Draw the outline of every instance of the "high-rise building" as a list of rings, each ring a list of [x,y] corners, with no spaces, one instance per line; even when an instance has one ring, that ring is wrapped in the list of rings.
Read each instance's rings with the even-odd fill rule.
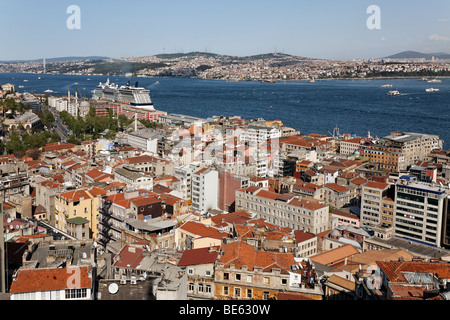
[[[219,179],[218,171],[206,168],[202,168],[192,174],[191,192],[192,198],[192,209],[196,211],[206,213],[209,209],[218,209]]]
[[[394,235],[400,237],[438,247],[445,245],[445,238],[448,244],[447,226],[448,204],[448,189],[439,185],[420,182],[410,176],[406,176],[399,180],[395,187],[395,207],[394,230]]]

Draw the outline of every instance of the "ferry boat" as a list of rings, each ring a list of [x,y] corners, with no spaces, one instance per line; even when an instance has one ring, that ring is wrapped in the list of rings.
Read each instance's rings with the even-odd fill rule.
[[[130,86],[130,82],[128,80],[127,85],[118,87],[120,86],[110,82],[108,78],[105,84],[100,82],[98,87],[92,91],[92,98],[94,99],[103,100],[122,103],[138,107],[149,110],[155,110],[149,94],[149,90],[142,87],[138,87],[138,82],[136,82],[135,86]]]
[[[429,87],[431,88],[427,88],[426,91],[427,92],[437,92],[440,90],[437,88]]]
[[[400,92],[397,90],[391,90],[387,93],[385,94],[388,96],[396,96],[400,95]]]

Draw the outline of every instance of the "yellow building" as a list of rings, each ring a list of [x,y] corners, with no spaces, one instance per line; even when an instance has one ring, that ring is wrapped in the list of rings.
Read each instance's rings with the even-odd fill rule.
[[[56,195],[55,200],[55,226],[59,229],[65,232],[68,232],[67,227],[67,220],[77,217],[81,217],[87,219],[89,222],[89,238],[96,239],[98,234],[98,222],[97,218],[99,211],[100,196],[107,193],[106,191],[96,188],[89,189],[83,189],[73,190]]]

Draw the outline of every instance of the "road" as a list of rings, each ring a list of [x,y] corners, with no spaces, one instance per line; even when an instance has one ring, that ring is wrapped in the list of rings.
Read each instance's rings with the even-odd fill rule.
[[[69,136],[69,129],[64,126],[66,125],[63,124],[58,112],[53,108],[49,107],[45,105],[41,105],[43,111],[46,110],[50,111],[53,115],[55,119],[55,121],[52,125],[54,128],[56,132],[61,138],[61,142],[66,142]]]

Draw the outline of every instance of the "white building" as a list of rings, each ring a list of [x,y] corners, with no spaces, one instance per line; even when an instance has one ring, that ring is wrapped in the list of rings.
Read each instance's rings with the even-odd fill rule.
[[[91,300],[92,276],[92,267],[88,266],[70,266],[66,268],[56,268],[56,267],[32,269],[24,269],[20,268],[14,275],[10,290],[10,300]]]
[[[191,191],[192,175],[194,172],[199,167],[199,163],[193,162],[191,164],[180,166],[174,168],[174,175],[178,180],[179,178],[179,188],[178,190],[181,194],[183,199],[187,200],[191,200]]]
[[[245,131],[241,133],[240,138],[241,141],[256,145],[267,141],[273,139],[278,139],[281,137],[281,133],[280,129],[273,127],[267,127],[261,126],[249,125]]]
[[[127,134],[128,144],[131,146],[139,148],[146,151],[152,152],[153,154],[157,154],[158,150],[158,141],[161,137],[161,134],[151,129],[145,128],[144,129],[138,130]]]
[[[192,210],[199,212],[206,212],[211,209],[218,209],[219,177],[218,171],[206,168],[202,168],[192,174],[191,192],[192,198]]]
[[[409,181],[402,179],[395,185],[395,198],[394,235],[400,237],[440,247],[442,246],[443,239],[447,237],[444,231],[446,228],[444,221],[448,220],[447,213],[448,209],[444,210],[448,195],[448,189],[443,187],[415,181]]]

